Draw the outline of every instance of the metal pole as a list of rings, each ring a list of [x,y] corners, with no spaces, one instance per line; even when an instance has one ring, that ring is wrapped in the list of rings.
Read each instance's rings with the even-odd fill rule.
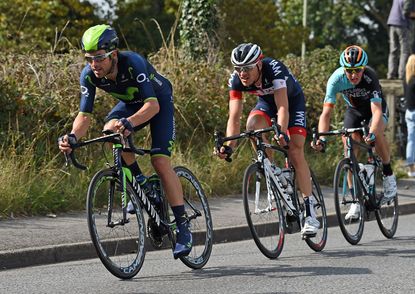
[[[307,26],[307,0],[303,0],[303,28],[306,28]],[[304,38],[302,42],[301,55],[302,59],[306,58],[305,57],[306,47],[305,40]]]

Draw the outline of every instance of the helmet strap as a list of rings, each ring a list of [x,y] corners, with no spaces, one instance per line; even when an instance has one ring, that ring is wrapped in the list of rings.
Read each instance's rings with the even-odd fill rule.
[[[262,72],[259,67],[257,63],[256,65],[258,72],[258,77],[254,83],[255,86],[257,86],[257,82],[261,79],[262,75]]]

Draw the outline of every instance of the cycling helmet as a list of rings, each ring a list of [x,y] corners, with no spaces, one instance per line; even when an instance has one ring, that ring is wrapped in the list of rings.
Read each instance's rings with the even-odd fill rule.
[[[368,62],[368,57],[366,53],[361,47],[354,45],[348,47],[341,53],[340,58],[340,65],[343,67],[353,67],[366,66]]]
[[[103,49],[107,52],[114,50],[118,47],[119,39],[116,32],[113,28],[108,25],[95,25],[97,26],[90,27],[83,35],[81,42],[81,46],[83,51],[95,51]]]
[[[231,55],[231,61],[233,65],[238,66],[242,66],[247,65],[254,64],[259,60],[262,58],[262,51],[260,47],[258,45],[250,43],[243,43],[234,48]]]

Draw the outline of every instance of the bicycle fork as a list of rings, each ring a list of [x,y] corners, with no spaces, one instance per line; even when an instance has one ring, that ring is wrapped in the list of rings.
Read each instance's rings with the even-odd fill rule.
[[[112,217],[112,212],[113,204],[115,200],[114,195],[116,185],[115,181],[111,184],[109,192],[108,203],[108,210],[107,227],[113,228],[118,225],[123,225],[129,222],[129,218],[127,218],[127,190],[126,192],[127,183],[126,185],[127,177],[131,180],[132,176],[131,171],[127,168],[122,168],[121,157],[121,151],[123,147],[122,144],[113,144],[113,150],[114,162],[117,167],[119,182],[120,184],[119,189],[121,193],[122,214],[122,218],[113,222]]]

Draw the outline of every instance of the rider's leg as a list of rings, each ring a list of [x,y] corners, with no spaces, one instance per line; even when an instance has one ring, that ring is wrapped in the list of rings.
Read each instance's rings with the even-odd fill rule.
[[[304,150],[305,138],[303,135],[295,134],[290,134],[290,139],[288,152],[290,160],[295,168],[298,186],[304,197],[306,197],[312,194],[311,179],[309,167],[304,155]]]
[[[254,130],[264,128],[266,128],[270,126],[270,120],[268,116],[264,112],[256,110],[253,110],[250,114],[247,120],[246,125],[246,129],[249,130]],[[273,162],[273,155],[272,150],[268,149],[266,151],[268,157],[271,162]],[[269,138],[265,135],[267,134],[263,134],[262,137],[264,141],[264,142],[269,143]],[[255,150],[255,145],[252,141],[252,145]]]
[[[392,199],[396,195],[397,191],[397,187],[396,178],[394,174],[393,176],[393,171],[391,166],[390,157],[390,152],[388,143],[384,134],[384,131],[386,127],[386,124],[383,120],[380,127],[379,125],[381,135],[376,136],[375,147],[376,151],[382,161],[384,178],[383,182],[384,192],[385,198]]]

